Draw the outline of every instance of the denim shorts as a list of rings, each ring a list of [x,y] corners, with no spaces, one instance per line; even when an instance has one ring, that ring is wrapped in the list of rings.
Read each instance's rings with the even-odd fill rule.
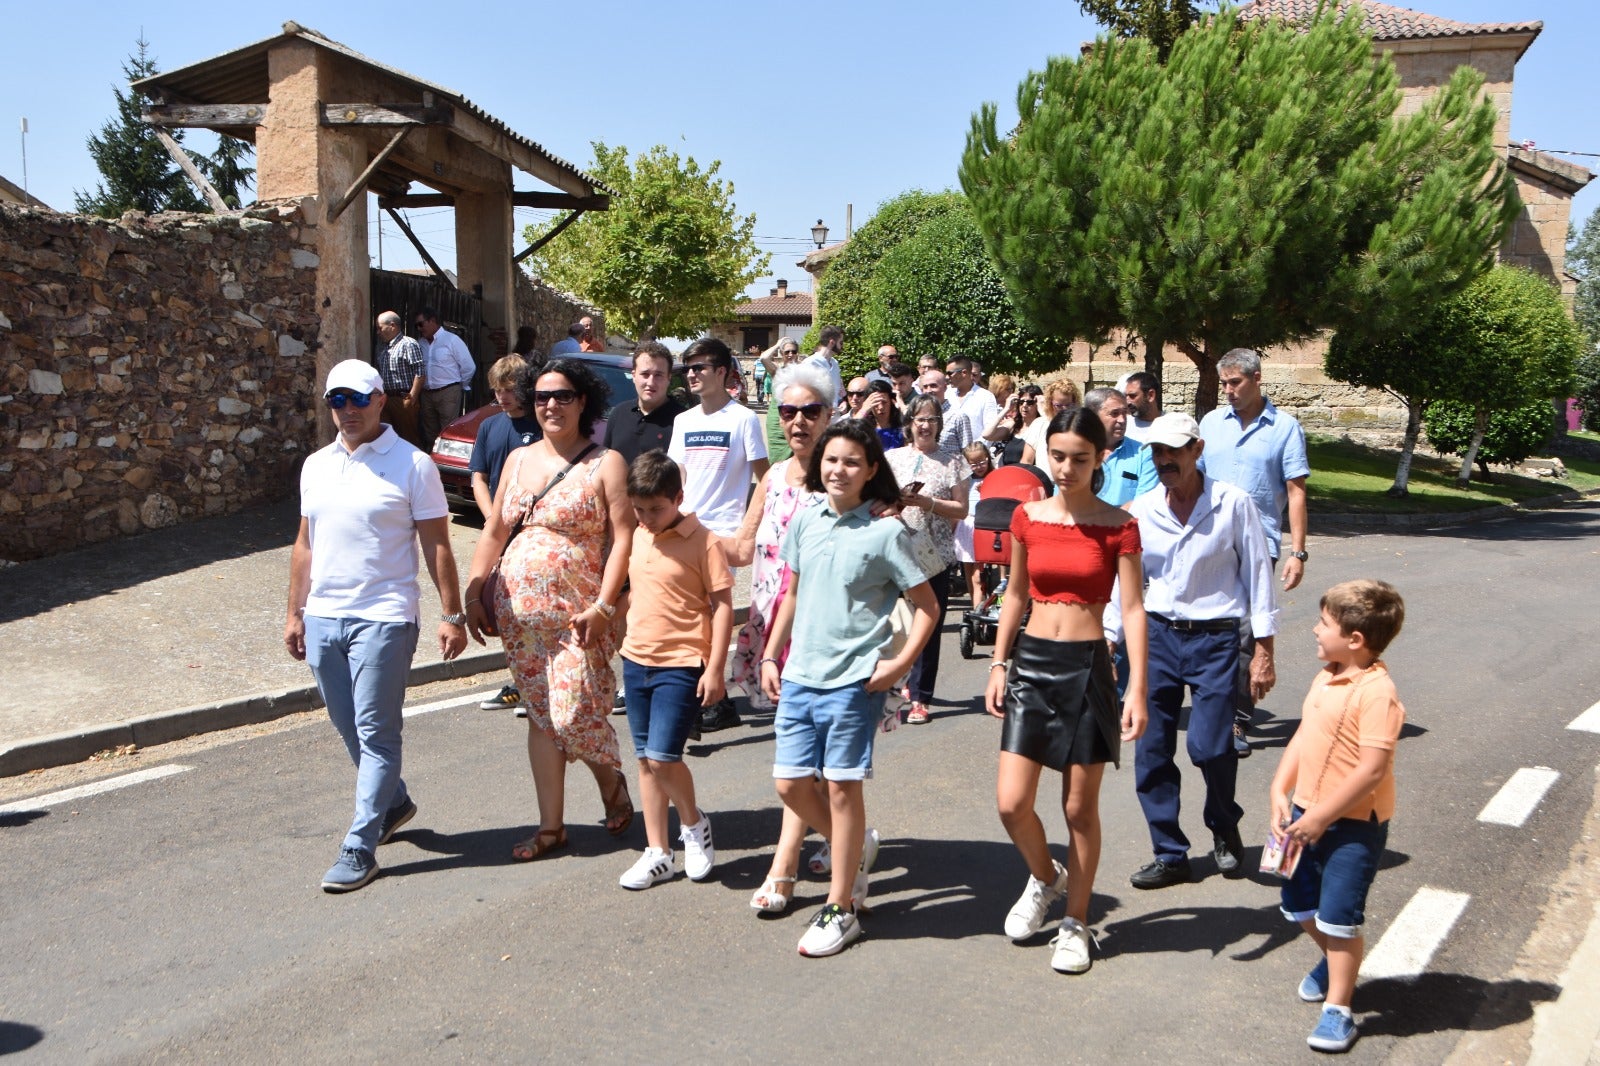
[[[627,719],[633,739],[635,758],[666,762],[681,762],[687,739],[702,710],[696,691],[704,667],[657,667],[640,664],[623,657],[623,674]]]
[[[1334,821],[1317,843],[1305,849],[1294,875],[1281,888],[1281,909],[1286,918],[1297,923],[1314,917],[1318,929],[1327,936],[1348,940],[1360,935],[1367,896],[1387,841],[1388,824],[1374,819],[1342,819]],[[1304,813],[1297,805],[1292,812],[1296,819]]]
[[[873,741],[882,715],[886,693],[867,693],[864,680],[833,689],[817,689],[784,680],[775,717],[776,747],[774,757],[774,778],[789,779],[820,776],[831,781],[860,781],[872,776]]]

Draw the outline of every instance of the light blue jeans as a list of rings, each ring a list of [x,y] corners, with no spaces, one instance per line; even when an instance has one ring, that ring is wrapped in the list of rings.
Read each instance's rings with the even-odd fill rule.
[[[326,618],[307,615],[305,621],[307,659],[334,727],[340,734],[357,769],[355,815],[343,846],[374,852],[386,812],[409,798],[401,773],[402,710],[411,661],[419,638],[417,623],[371,621],[353,618]]]

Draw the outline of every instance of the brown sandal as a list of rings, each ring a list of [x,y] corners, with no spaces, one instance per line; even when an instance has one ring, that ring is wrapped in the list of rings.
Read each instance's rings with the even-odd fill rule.
[[[616,773],[616,785],[601,796],[605,809],[605,827],[609,835],[616,837],[626,832],[632,823],[635,811],[628,792],[626,777],[619,769]]]
[[[512,857],[514,862],[530,862],[551,852],[563,849],[568,845],[566,830],[562,828],[541,830],[532,836],[513,846]]]

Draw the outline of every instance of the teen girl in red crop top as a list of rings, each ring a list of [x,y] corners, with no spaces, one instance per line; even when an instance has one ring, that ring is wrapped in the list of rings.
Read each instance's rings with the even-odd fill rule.
[[[986,696],[988,713],[1004,720],[996,797],[1002,821],[1029,868],[1028,886],[1005,920],[1006,935],[1021,942],[1042,929],[1054,903],[1065,897],[1065,914],[1055,941],[1052,965],[1059,972],[1082,973],[1091,967],[1087,913],[1101,847],[1098,797],[1105,763],[1118,761],[1119,743],[1138,738],[1146,723],[1146,647],[1138,523],[1127,512],[1104,503],[1095,495],[1107,446],[1106,431],[1096,412],[1074,407],[1054,415],[1045,435],[1057,490],[1055,497],[1017,507],[1012,523],[1013,555],[1007,597],[1001,613]],[[1064,774],[1063,806],[1070,833],[1066,868],[1052,860],[1044,827],[1034,808],[1041,771],[1047,766]],[[1103,636],[1102,615],[1118,576],[1130,671],[1126,696],[1119,711],[1109,649]],[[1032,610],[1025,632],[1018,633],[1031,602]]]

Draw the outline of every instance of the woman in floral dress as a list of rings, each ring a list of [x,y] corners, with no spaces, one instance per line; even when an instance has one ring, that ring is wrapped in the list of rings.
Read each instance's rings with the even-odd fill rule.
[[[730,566],[751,566],[751,601],[748,620],[738,636],[730,668],[731,681],[744,688],[753,707],[767,709],[774,706],[760,686],[760,660],[765,653],[768,630],[789,584],[789,569],[779,558],[780,547],[792,519],[804,508],[816,502],[817,496],[804,488],[805,474],[818,440],[830,422],[832,386],[824,371],[797,363],[779,369],[774,383],[773,402],[791,457],[772,465],[758,486],[743,521],[733,540],[725,545]],[[752,899],[752,909],[774,914],[787,908],[791,896],[807,826],[785,806],[780,837],[769,876]],[[826,857],[813,856],[813,872],[826,873]]]
[[[968,514],[971,467],[962,453],[939,448],[943,419],[939,402],[931,397],[918,397],[908,406],[907,417],[910,427],[910,444],[887,453],[886,458],[902,490],[903,520],[914,536],[914,547],[938,601],[938,626],[913,667],[908,683],[910,707],[906,722],[923,725],[932,719],[929,707],[939,666],[942,627],[949,600],[949,568],[958,561],[954,527]]]
[[[582,760],[599,784],[609,833],[620,835],[631,824],[633,813],[614,730],[609,721],[616,683],[610,662],[618,647],[616,619],[635,522],[626,492],[627,466],[619,454],[591,445],[592,426],[607,410],[607,388],[594,372],[582,363],[558,359],[525,374],[519,383],[524,405],[536,413],[544,439],[510,453],[496,499],[475,551],[466,594],[469,632],[482,643],[480,631],[501,634],[513,678],[528,706],[528,751],[541,817],[537,832],[512,850],[515,861],[528,861],[565,846],[564,789],[566,764]],[[498,558],[501,578],[492,628],[480,601],[481,587]]]

